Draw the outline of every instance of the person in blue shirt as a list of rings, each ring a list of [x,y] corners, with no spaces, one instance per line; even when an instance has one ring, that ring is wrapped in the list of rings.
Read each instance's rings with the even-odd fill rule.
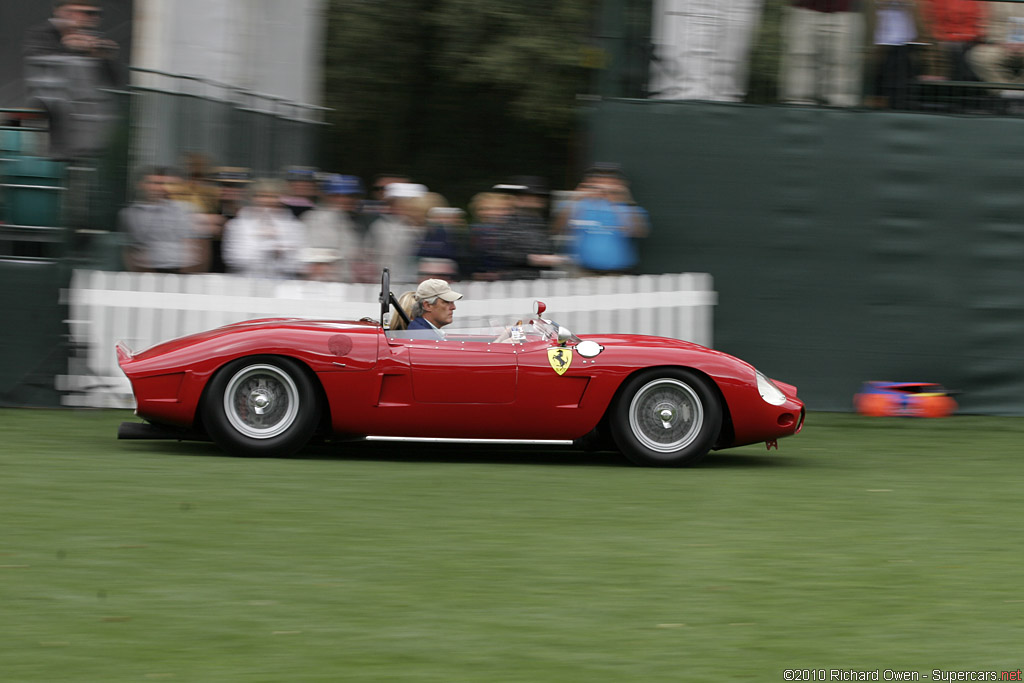
[[[421,330],[431,333],[440,339],[444,339],[444,333],[440,330],[443,326],[451,324],[456,307],[455,302],[461,299],[463,295],[453,291],[446,281],[434,278],[425,280],[418,286],[414,296],[415,300],[408,330],[412,331]]]
[[[570,253],[577,266],[587,273],[600,274],[630,273],[638,260],[635,241],[648,235],[649,229],[647,212],[633,201],[626,179],[618,169],[613,167],[595,166],[587,171],[578,189],[579,198],[566,208],[556,222],[556,229],[564,232],[569,237]]]

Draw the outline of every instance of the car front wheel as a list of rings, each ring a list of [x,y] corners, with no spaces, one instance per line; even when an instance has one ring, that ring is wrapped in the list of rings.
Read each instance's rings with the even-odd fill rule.
[[[647,466],[677,467],[694,465],[707,455],[717,438],[722,424],[722,409],[718,395],[708,379],[692,371],[681,369],[667,369],[644,373],[631,378],[623,387],[614,405],[611,423],[613,436],[621,451],[635,464]]]
[[[311,438],[319,422],[320,412],[318,397],[312,380],[300,364],[288,358],[269,356],[258,356],[239,359],[228,364],[216,374],[206,392],[203,415],[208,434],[221,448],[233,455],[260,457],[286,457],[301,449]]]

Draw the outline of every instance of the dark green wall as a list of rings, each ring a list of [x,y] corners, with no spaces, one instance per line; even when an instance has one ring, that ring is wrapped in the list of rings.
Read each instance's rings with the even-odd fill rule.
[[[0,291],[4,292],[5,302],[1,307],[4,319],[4,332],[0,337],[0,406],[41,406],[54,407],[60,405],[60,396],[55,387],[55,376],[67,372],[66,308],[60,301],[61,289],[67,286],[67,268],[59,262],[43,259],[0,257]]]
[[[1024,118],[973,117],[697,103],[611,100],[595,104],[589,113],[594,160],[620,162],[633,182],[634,195],[651,213],[654,234],[641,247],[644,272],[711,272],[721,299],[715,313],[715,347],[747,359],[774,377],[797,384],[812,410],[848,410],[861,382],[871,379],[933,381],[964,392],[959,399],[964,412],[1024,415]]]

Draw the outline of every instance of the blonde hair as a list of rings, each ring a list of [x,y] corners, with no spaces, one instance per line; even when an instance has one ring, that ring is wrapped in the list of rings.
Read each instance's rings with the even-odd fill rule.
[[[448,207],[449,205],[445,197],[438,193],[434,192],[429,192],[421,198],[422,202],[425,207],[425,213],[428,213],[431,209]]]
[[[415,295],[415,291],[406,291],[399,296],[398,300],[398,304],[411,321],[414,316],[413,311],[416,305]],[[393,311],[389,317],[388,330],[405,330],[407,326],[406,322],[397,311]]]
[[[481,212],[492,208],[500,210],[507,210],[511,209],[512,203],[512,198],[508,195],[502,193],[490,192],[482,192],[475,195],[470,202],[469,207],[474,219],[479,220]]]
[[[421,196],[397,199],[398,205],[408,218],[416,224],[422,224],[426,222],[428,212],[434,208],[447,206],[447,202],[443,196],[437,193],[428,193]]]

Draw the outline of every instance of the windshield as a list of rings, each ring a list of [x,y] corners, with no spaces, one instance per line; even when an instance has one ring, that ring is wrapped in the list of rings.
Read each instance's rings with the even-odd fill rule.
[[[570,343],[579,343],[579,338],[553,321],[538,319],[528,321],[518,320],[506,325],[497,323],[484,327],[463,327],[458,325],[458,321],[451,325],[443,328],[443,340],[467,342],[508,343],[558,342],[560,328],[564,339]],[[388,330],[387,337],[394,339],[438,339],[437,333],[432,330]]]

